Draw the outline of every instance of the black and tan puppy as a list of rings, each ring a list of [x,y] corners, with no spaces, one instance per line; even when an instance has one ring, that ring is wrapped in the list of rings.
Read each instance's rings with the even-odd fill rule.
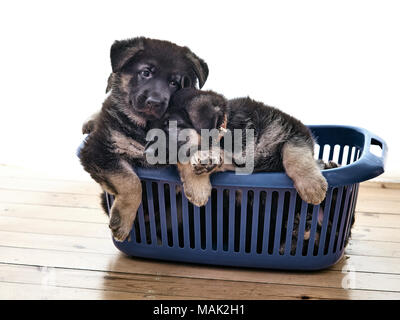
[[[321,203],[325,197],[327,189],[327,182],[321,173],[318,165],[313,156],[315,142],[309,129],[298,120],[279,110],[248,98],[240,98],[226,101],[224,97],[213,92],[188,88],[176,92],[171,100],[170,107],[166,115],[167,119],[176,121],[179,129],[189,128],[193,129],[192,142],[199,145],[201,129],[217,129],[220,133],[221,142],[220,146],[224,149],[217,153],[206,150],[196,150],[187,163],[178,163],[178,167],[184,187],[185,194],[195,205],[202,206],[207,202],[211,192],[211,187],[208,176],[214,171],[234,170],[240,166],[235,154],[231,155],[232,163],[224,163],[226,149],[233,150],[233,147],[227,148],[227,138],[222,136],[225,130],[232,132],[236,129],[242,129],[240,138],[243,148],[240,153],[245,158],[246,148],[246,129],[253,129],[254,135],[251,158],[254,166],[254,172],[260,171],[269,172],[285,171],[292,180],[301,198],[308,203],[315,204]]]
[[[167,109],[171,95],[182,87],[193,87],[198,83],[201,88],[208,77],[208,68],[205,62],[197,56],[186,47],[182,47],[167,41],[155,40],[142,37],[115,42],[111,48],[111,55],[112,73],[109,79],[108,89],[111,93],[104,103],[100,113],[96,115],[95,120],[90,121],[84,125],[84,131],[90,131],[88,138],[80,154],[81,162],[84,168],[91,176],[106,191],[116,197],[111,209],[110,224],[115,240],[124,241],[131,231],[133,222],[142,197],[141,183],[132,167],[148,166],[143,153],[144,149],[146,133],[152,122],[162,117]]]

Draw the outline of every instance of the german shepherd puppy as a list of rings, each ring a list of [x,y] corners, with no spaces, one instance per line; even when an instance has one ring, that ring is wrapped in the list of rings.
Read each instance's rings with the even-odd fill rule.
[[[242,129],[242,146],[246,146],[245,129],[254,129],[254,171],[272,172],[285,171],[293,181],[296,189],[303,200],[311,204],[319,204],[324,200],[327,189],[327,181],[320,172],[320,168],[313,156],[315,142],[309,129],[298,120],[279,110],[248,98],[239,98],[227,101],[223,96],[211,91],[202,91],[191,88],[179,90],[174,94],[164,118],[177,121],[178,130],[191,128],[193,132],[191,139],[193,144],[200,144],[200,135],[201,129],[218,129],[221,133],[221,146],[226,145],[223,136],[224,130]],[[211,193],[210,174],[215,171],[234,170],[239,166],[233,154],[232,164],[224,164],[224,158],[223,151],[215,152],[209,152],[209,150],[197,150],[187,163],[178,163],[178,168],[187,198],[198,207],[206,204]],[[242,153],[246,153],[243,148]]]
[[[83,167],[104,190],[116,197],[111,209],[109,226],[112,230],[113,236],[117,241],[124,241],[130,233],[142,196],[141,183],[133,168],[138,167],[148,166],[143,152],[146,141],[146,133],[151,126],[152,122],[161,118],[167,109],[171,95],[181,88],[188,87],[195,87],[196,83],[202,87],[208,76],[208,68],[206,63],[188,48],[179,46],[170,42],[139,37],[131,39],[114,42],[111,48],[111,57],[112,73],[109,78],[107,90],[112,92],[104,102],[101,110],[94,119],[84,124],[83,131],[91,133],[81,151],[80,156]]]

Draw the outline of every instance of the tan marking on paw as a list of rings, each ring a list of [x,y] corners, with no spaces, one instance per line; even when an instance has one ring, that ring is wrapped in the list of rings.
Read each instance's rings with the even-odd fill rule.
[[[209,178],[208,174],[201,175],[197,175],[194,173],[190,164],[178,164],[178,169],[180,173],[181,179],[183,183],[184,192],[189,201],[197,206],[203,206],[207,203],[209,198],[211,194],[212,187]]]
[[[308,146],[304,145],[304,146],[292,143],[286,143],[282,150],[283,165],[287,174],[293,181],[296,189],[302,199],[308,203],[316,205],[320,203],[324,200],[328,186],[327,182],[321,173],[317,163],[313,157],[313,152]]]
[[[190,162],[193,171],[196,175],[200,175],[206,173],[210,174],[219,168],[223,163],[223,155],[221,150],[217,149],[211,150],[202,150],[196,151],[192,157],[191,156]]]

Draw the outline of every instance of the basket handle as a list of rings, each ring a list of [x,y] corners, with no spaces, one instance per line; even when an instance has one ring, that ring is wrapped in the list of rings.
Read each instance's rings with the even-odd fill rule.
[[[385,167],[388,148],[386,142],[378,136],[365,129],[361,129],[361,130],[365,137],[362,156],[356,161],[346,166],[328,170],[323,170],[323,174],[331,185],[340,185],[357,183],[365,181],[376,177],[383,173]],[[382,151],[381,155],[379,156],[371,152],[371,145],[375,145],[380,147]]]

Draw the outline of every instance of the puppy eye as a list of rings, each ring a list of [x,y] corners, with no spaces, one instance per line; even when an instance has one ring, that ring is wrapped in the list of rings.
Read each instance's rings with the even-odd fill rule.
[[[151,76],[151,72],[150,71],[146,69],[147,70],[143,70],[140,72],[141,76],[143,76],[145,78],[149,78]]]
[[[169,85],[173,87],[177,87],[178,85],[179,84],[175,81],[173,80],[169,82]]]

